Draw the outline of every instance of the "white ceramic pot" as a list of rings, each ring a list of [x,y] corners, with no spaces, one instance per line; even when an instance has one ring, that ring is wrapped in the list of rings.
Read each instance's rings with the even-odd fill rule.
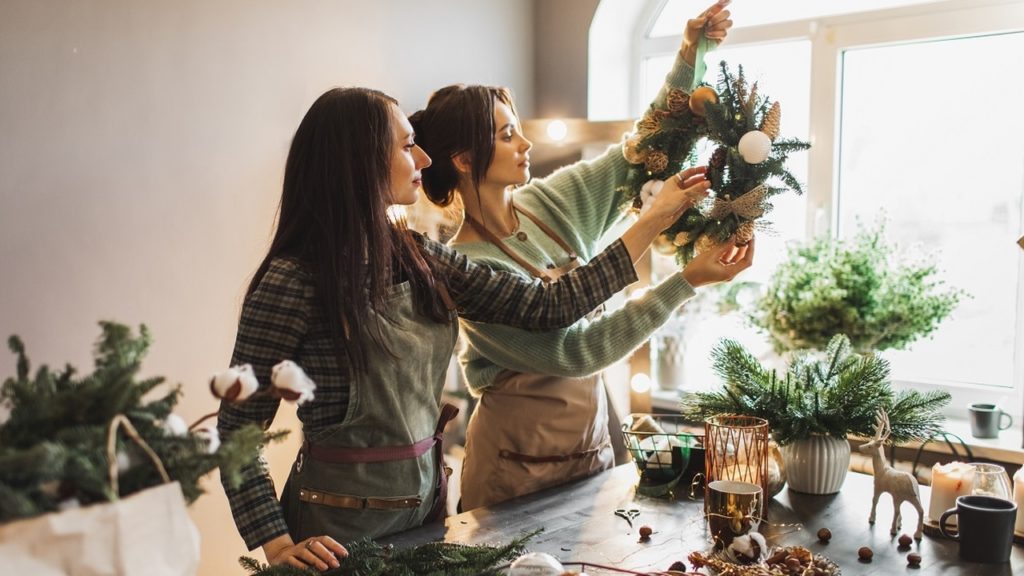
[[[850,449],[848,441],[820,435],[814,435],[807,439],[797,441],[781,447],[785,468],[787,482],[791,490],[811,494],[831,494],[839,492],[849,469],[850,457]]]

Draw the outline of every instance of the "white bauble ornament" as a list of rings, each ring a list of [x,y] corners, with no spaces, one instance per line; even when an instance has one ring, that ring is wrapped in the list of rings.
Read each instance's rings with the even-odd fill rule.
[[[558,576],[564,573],[565,569],[557,559],[549,554],[543,553],[528,553],[515,560],[509,567],[508,576]]]
[[[749,164],[759,164],[767,159],[771,151],[772,142],[768,135],[758,130],[754,130],[748,132],[741,137],[737,146],[739,154]]]

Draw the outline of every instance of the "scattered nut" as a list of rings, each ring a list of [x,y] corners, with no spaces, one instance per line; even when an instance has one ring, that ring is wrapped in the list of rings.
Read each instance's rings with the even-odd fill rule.
[[[869,547],[865,546],[858,549],[858,556],[861,560],[866,561],[871,561],[873,554],[873,550]]]
[[[651,527],[646,525],[644,525],[639,528],[639,534],[641,542],[649,540],[651,535],[653,531]]]
[[[913,541],[912,537],[906,534],[904,534],[899,537],[898,542],[900,548],[908,548],[912,545]]]
[[[922,559],[920,553],[911,553],[907,555],[907,561],[909,566],[915,567],[919,567],[921,563]]]
[[[669,571],[687,572],[687,567],[685,563],[681,561],[676,561],[669,567]]]
[[[825,543],[829,542],[832,536],[831,531],[827,528],[821,528],[817,533],[817,537],[820,542]]]

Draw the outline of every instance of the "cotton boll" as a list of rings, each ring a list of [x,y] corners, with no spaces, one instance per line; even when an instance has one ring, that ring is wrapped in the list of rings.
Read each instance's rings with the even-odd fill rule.
[[[289,360],[285,360],[272,367],[271,378],[272,384],[283,399],[301,405],[314,399],[315,384],[298,365]]]
[[[167,436],[176,437],[185,437],[188,433],[188,425],[181,417],[171,412],[164,420],[162,424],[162,428]]]
[[[193,435],[204,443],[207,453],[212,454],[216,453],[220,445],[220,440],[218,431],[214,428],[210,427],[205,427],[197,429],[193,433]]]
[[[224,399],[230,402],[241,402],[249,397],[258,390],[259,385],[251,365],[245,364],[232,367],[211,377],[210,386],[211,392],[215,397]]]
[[[558,576],[564,573],[565,569],[559,561],[549,554],[543,553],[529,553],[519,557],[510,565],[508,575],[511,576]]]

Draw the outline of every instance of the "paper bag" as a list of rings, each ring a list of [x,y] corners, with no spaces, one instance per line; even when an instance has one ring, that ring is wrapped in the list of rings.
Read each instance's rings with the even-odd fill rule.
[[[199,534],[188,514],[180,486],[177,482],[170,482],[138,492],[115,502],[103,503],[0,525],[0,564],[3,574],[42,576],[100,576],[115,575],[138,576],[191,576],[197,572],[199,560]]]

